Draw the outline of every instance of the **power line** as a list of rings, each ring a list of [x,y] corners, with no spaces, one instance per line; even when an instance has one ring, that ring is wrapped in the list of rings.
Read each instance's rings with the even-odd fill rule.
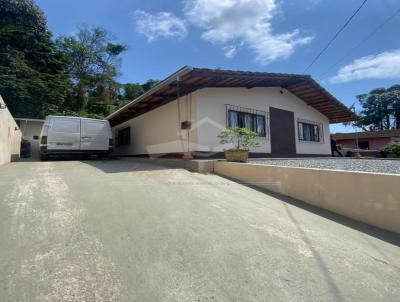
[[[308,71],[314,64],[336,39],[340,34],[347,26],[351,21],[357,14],[366,3],[369,0],[364,0],[360,6],[358,8],[350,17],[345,23],[336,33],[333,37],[327,44],[313,60],[307,67],[303,72],[304,73]]]
[[[386,19],[361,41],[355,46],[352,48],[346,53],[338,60],[328,68],[328,71],[321,75],[321,78],[328,74],[330,70],[334,68],[351,54],[372,37],[382,28],[397,15],[400,13],[400,8],[397,10]]]

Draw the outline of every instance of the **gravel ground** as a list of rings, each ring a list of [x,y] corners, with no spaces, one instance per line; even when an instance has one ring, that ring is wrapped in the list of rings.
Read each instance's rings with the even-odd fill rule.
[[[269,165],[297,167],[312,168],[329,169],[342,170],[355,171],[372,172],[385,173],[400,174],[400,160],[384,160],[362,159],[334,158],[336,159],[330,158],[332,159],[273,159],[253,160],[250,162],[255,163]]]

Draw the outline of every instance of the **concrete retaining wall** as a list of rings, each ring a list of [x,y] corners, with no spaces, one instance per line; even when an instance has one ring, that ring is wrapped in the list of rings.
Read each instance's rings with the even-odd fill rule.
[[[400,175],[357,172],[330,170],[311,169],[235,163],[216,161],[214,165],[214,173],[228,177],[285,195],[371,225],[394,232],[400,233]]]
[[[4,108],[0,110],[0,165],[7,163],[11,161],[19,158],[20,152],[20,146],[22,135],[16,123],[8,109],[3,107],[5,107],[5,103],[0,95],[0,108]]]

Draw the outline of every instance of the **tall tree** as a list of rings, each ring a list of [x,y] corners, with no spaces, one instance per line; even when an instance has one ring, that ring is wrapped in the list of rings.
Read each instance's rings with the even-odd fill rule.
[[[131,101],[135,99],[139,96],[144,93],[145,89],[144,91],[143,86],[137,83],[127,83],[123,85],[124,93],[123,98],[124,96],[124,99]]]
[[[61,112],[70,85],[68,76],[64,73],[65,59],[62,53],[57,50],[51,39],[51,34],[47,28],[46,19],[43,13],[32,0],[0,0],[0,93],[7,103],[13,115],[21,117],[42,117],[48,114]]]
[[[100,115],[104,115],[108,113],[100,110],[90,111],[95,108],[100,109],[103,105],[108,111],[112,109],[113,103],[117,100],[120,86],[115,79],[118,74],[118,69],[120,65],[121,55],[126,49],[125,45],[112,43],[112,39],[110,35],[104,28],[98,27],[88,28],[87,25],[79,28],[77,35],[66,37],[60,37],[56,42],[59,50],[65,53],[68,59],[68,69],[74,88],[70,100],[70,105],[73,110]]]
[[[387,130],[393,128],[400,128],[400,85],[395,85],[387,89],[381,88],[375,89],[366,94],[359,95],[357,97],[363,109],[360,114],[359,126],[360,126],[367,130]]]
[[[400,85],[398,84],[399,85],[394,85],[390,87],[386,90],[385,97],[386,98],[391,101],[390,102],[390,107],[392,114],[394,118],[394,127],[399,129],[400,127]]]
[[[142,86],[144,90],[144,91],[148,91],[149,90],[155,86],[161,81],[158,80],[151,79],[147,80],[143,85],[142,83]]]

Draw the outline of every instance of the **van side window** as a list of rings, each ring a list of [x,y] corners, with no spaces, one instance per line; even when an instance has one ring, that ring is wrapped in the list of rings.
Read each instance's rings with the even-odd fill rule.
[[[130,133],[130,127],[129,127],[122,129],[118,130],[118,146],[121,146],[130,145],[131,140]]]
[[[80,121],[77,119],[55,119],[52,126],[52,130],[55,132],[72,133],[78,133],[79,131],[79,125]]]

